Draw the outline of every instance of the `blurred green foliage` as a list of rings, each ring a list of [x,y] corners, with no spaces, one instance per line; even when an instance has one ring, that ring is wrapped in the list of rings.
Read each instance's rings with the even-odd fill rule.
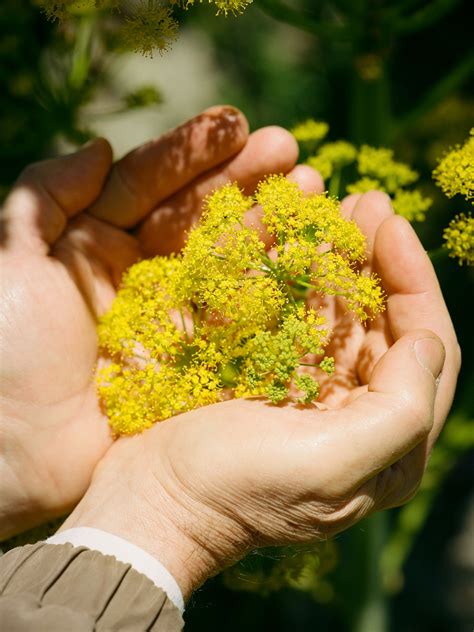
[[[468,517],[468,501],[472,493],[474,383],[472,316],[467,300],[473,293],[473,269],[461,268],[440,250],[442,229],[455,213],[469,209],[463,200],[447,201],[433,185],[430,173],[444,149],[464,139],[474,120],[473,74],[474,50],[467,33],[468,0],[255,0],[240,17],[214,17],[215,8],[203,6],[193,12],[177,11],[181,23],[205,32],[216,50],[215,59],[222,69],[220,90],[222,99],[243,108],[253,127],[275,123],[289,127],[309,117],[326,120],[331,126],[331,140],[345,138],[354,143],[393,146],[397,157],[411,163],[421,175],[420,183],[435,202],[426,222],[414,225],[434,262],[463,351],[464,363],[452,414],[433,454],[418,495],[405,507],[372,517],[334,540],[311,549],[257,552],[198,592],[187,612],[188,630],[299,630],[383,632],[457,632],[470,631],[474,613],[462,595],[472,577],[457,583],[451,549]],[[86,9],[60,25],[47,20],[30,0],[2,0],[0,7],[0,78],[3,84],[0,105],[0,197],[24,166],[53,153],[59,139],[78,145],[93,134],[82,114],[83,108],[107,81],[110,55],[118,55],[116,21]],[[162,97],[153,89],[145,86],[134,93],[117,97],[116,110],[158,104]]]

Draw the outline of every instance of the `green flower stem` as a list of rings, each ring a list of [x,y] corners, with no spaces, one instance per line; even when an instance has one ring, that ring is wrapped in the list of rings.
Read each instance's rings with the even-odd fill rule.
[[[442,484],[458,461],[460,455],[473,447],[474,443],[473,422],[462,410],[450,416],[444,431],[435,447],[426,472],[416,497],[407,505],[399,511],[394,528],[382,553],[381,562],[383,581],[386,590],[391,593],[399,592],[403,584],[403,567],[414,546],[417,537],[427,520]]]
[[[445,246],[441,246],[436,249],[428,251],[428,255],[433,263],[435,263],[443,260],[448,258],[449,254],[449,252]]]
[[[184,333],[186,341],[189,343],[190,342],[190,338],[187,330],[184,316],[183,312],[180,308],[179,310],[180,318]]]
[[[360,578],[364,585],[365,598],[361,601],[357,610],[354,614],[354,623],[351,632],[366,632],[370,631],[381,632],[388,630],[388,621],[387,600],[381,580],[380,559],[387,537],[388,523],[388,514],[384,512],[379,512],[370,517],[362,523],[363,527],[359,526],[362,543],[362,549],[366,556],[360,569],[365,569],[365,576]]]
[[[333,172],[330,180],[329,187],[329,195],[335,197],[339,197],[340,193],[341,174],[342,170],[338,169]]]
[[[78,24],[72,57],[72,61],[71,70],[68,78],[70,86],[73,90],[78,91],[82,88],[88,79],[91,63],[91,54],[92,42],[96,17],[92,14],[85,14],[78,19]]]
[[[391,116],[390,85],[386,63],[382,55],[375,51],[371,55],[375,61],[370,63],[378,64],[378,69],[373,71],[373,76],[366,76],[360,66],[364,63],[363,58],[369,58],[368,54],[355,54],[353,59],[354,69],[351,80],[351,100],[352,106],[350,110],[350,140],[358,145],[367,144],[375,146],[388,146],[390,138],[392,121]]]

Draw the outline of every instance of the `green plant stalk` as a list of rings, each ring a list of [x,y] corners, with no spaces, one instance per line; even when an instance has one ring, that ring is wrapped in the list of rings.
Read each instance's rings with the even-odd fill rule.
[[[69,76],[69,84],[72,90],[76,91],[80,91],[83,87],[88,79],[92,60],[91,56],[92,48],[92,43],[96,18],[94,14],[88,14],[81,16],[78,20],[77,32],[72,55],[71,70]]]
[[[474,446],[474,428],[473,423],[462,411],[451,416],[435,448],[416,498],[403,508],[399,512],[395,526],[382,554],[381,563],[383,582],[386,592],[397,593],[403,586],[403,567],[413,548],[417,536],[425,524],[435,501],[440,487],[456,463],[460,455]]]
[[[387,599],[380,578],[380,558],[387,538],[388,524],[388,516],[386,512],[382,512],[373,515],[364,521],[365,547],[366,558],[364,567],[365,577],[361,578],[365,583],[365,597],[354,614],[352,632],[385,632],[388,628],[388,618]]]
[[[367,56],[366,50],[358,51],[358,42],[354,42],[353,69],[351,80],[351,103],[349,125],[350,140],[356,144],[370,144],[376,146],[388,145],[390,139],[392,122],[390,98],[390,80],[385,59],[377,50],[375,41],[374,46],[373,58],[378,64],[378,71],[371,76],[364,73],[361,64]],[[360,560],[359,579],[363,588],[359,599],[353,600],[353,610],[351,614],[351,632],[388,632],[388,601],[382,582],[381,569],[379,561],[386,542],[388,530],[388,514],[384,512],[375,514],[364,521],[364,530],[357,535],[357,546],[366,554],[366,559]]]
[[[332,196],[339,197],[340,195],[341,173],[341,169],[336,169],[333,173],[329,185],[329,195]]]
[[[366,144],[377,146],[387,146],[390,140],[392,124],[390,101],[390,84],[385,61],[375,52],[379,66],[379,75],[372,78],[365,77],[360,65],[362,56],[356,54],[353,59],[353,71],[351,79],[350,117],[349,122],[350,140],[357,145]]]

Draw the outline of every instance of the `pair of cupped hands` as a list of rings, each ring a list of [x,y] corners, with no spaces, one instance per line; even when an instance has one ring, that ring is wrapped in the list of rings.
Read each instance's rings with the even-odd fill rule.
[[[113,163],[109,143],[96,139],[75,154],[31,165],[21,175],[3,206],[1,242],[1,316],[0,537],[4,538],[46,520],[73,510],[63,527],[93,526],[130,540],[158,558],[173,573],[186,597],[208,577],[255,547],[312,541],[332,535],[374,511],[404,503],[416,492],[431,450],[449,411],[461,360],[456,338],[432,265],[410,224],[392,212],[389,197],[378,192],[350,196],[342,202],[345,216],[354,220],[366,235],[368,252],[365,268],[380,275],[387,298],[386,312],[364,327],[353,318],[336,297],[327,300],[324,309],[334,333],[328,353],[335,357],[337,370],[317,406],[271,405],[262,399],[234,400],[193,411],[162,422],[140,435],[113,440],[93,382],[97,356],[96,322],[112,301],[124,270],[139,258],[179,251],[190,226],[198,219],[203,198],[226,181],[236,181],[249,194],[267,173],[284,173],[307,193],[324,191],[321,176],[307,166],[296,166],[297,146],[291,135],[279,127],[266,127],[249,135],[245,117],[232,107],[215,107]],[[247,219],[258,224],[258,208]]]

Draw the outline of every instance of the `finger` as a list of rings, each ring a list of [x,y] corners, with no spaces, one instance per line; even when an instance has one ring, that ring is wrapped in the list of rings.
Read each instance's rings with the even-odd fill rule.
[[[136,240],[126,232],[111,226],[84,213],[70,222],[65,232],[55,244],[52,250],[53,256],[63,262],[74,277],[78,286],[82,291],[92,311],[97,317],[101,316],[110,305],[122,280],[123,273],[140,258],[141,254]]]
[[[375,237],[378,229],[384,220],[393,215],[393,210],[390,197],[385,193],[378,191],[371,191],[348,200],[347,205],[352,207],[351,219],[355,222],[366,237],[366,259],[362,267],[362,273],[371,273],[373,265],[373,256]],[[360,337],[361,344],[353,364],[347,365],[355,368],[358,382],[364,385],[368,383],[373,370],[378,361],[386,352],[393,341],[388,326],[386,315],[382,314],[367,323],[364,329],[364,335]]]
[[[436,401],[434,426],[429,438],[428,449],[432,446],[441,429],[451,406],[460,365],[460,352],[453,326],[441,292],[435,272],[429,259],[410,224],[400,216],[394,216],[384,221],[377,232],[374,250],[374,267],[381,277],[388,296],[387,303],[387,315],[392,336],[396,340],[408,332],[421,327],[430,329],[440,337],[446,347],[446,360],[440,381]]]
[[[203,175],[158,206],[141,225],[138,235],[144,253],[149,256],[179,251],[184,245],[187,233],[198,220],[201,214],[203,199],[213,191],[228,182],[237,182],[247,194],[252,193],[261,179],[269,173],[287,173],[295,164],[298,153],[297,145],[292,135],[284,129],[276,127],[267,127],[259,130],[250,135],[246,145],[235,158]]]
[[[324,190],[324,182],[318,171],[307,165],[301,164],[295,166],[287,175],[287,179],[296,183],[305,195],[316,194],[321,194]]]
[[[374,321],[363,325],[347,312],[347,306],[341,298],[328,303],[324,311],[334,332],[326,353],[334,357],[336,364],[336,374],[329,379],[324,379],[321,388],[321,395],[329,405],[336,406],[347,397],[347,391],[356,388],[360,384],[367,384],[371,371],[378,360],[389,349],[384,335],[385,321],[383,316]],[[354,194],[345,198],[341,204],[341,212],[346,219],[354,221],[366,238],[366,260],[361,270],[366,273],[371,272],[375,235],[380,224],[393,214],[390,198],[383,192],[372,191],[364,194]],[[370,333],[374,328],[374,334]]]
[[[315,433],[314,438],[316,453],[320,445],[324,453],[324,462],[332,465],[327,469],[328,477],[323,486],[329,495],[342,496],[353,491],[376,474],[397,461],[427,437],[433,423],[437,378],[443,367],[445,356],[444,348],[439,338],[429,330],[418,330],[400,338],[387,352],[376,366],[368,386],[368,392],[361,395],[342,409],[323,412],[326,431],[322,434],[319,424],[313,429],[309,428],[307,433]],[[311,459],[314,465],[316,457],[313,452]],[[341,436],[344,436],[344,445],[341,445]],[[322,477],[319,469],[316,477]]]
[[[353,211],[359,199],[361,198],[362,194],[358,193],[354,193],[347,196],[342,199],[341,204],[341,211],[343,215],[346,219],[350,219]]]
[[[381,358],[393,344],[393,340],[388,321],[385,314],[380,314],[374,321],[370,323],[369,328],[365,335],[357,357],[356,366],[359,384],[365,385],[369,383],[371,376],[376,365]]]
[[[314,169],[306,165],[296,165],[287,175],[287,179],[296,183],[305,195],[318,194],[324,192],[324,183],[319,173]],[[256,205],[246,213],[244,219],[244,224],[257,230],[260,238],[268,249],[274,244],[274,237],[270,235],[262,221],[263,212],[260,205]]]
[[[360,196],[357,200],[352,210],[351,219],[356,222],[359,228],[366,237],[366,260],[363,268],[366,272],[371,270],[372,266],[374,245],[376,232],[383,221],[394,214],[390,198],[386,193],[379,191],[370,191]]]
[[[132,151],[114,165],[103,192],[90,211],[93,215],[118,227],[130,228],[136,225],[161,202],[203,173],[225,161],[242,149],[248,138],[248,124],[242,113],[231,106],[217,106],[209,109],[159,138]]]
[[[1,243],[4,247],[26,249],[47,254],[50,245],[61,235],[69,219],[89,206],[99,195],[112,161],[112,153],[109,143],[104,139],[95,139],[73,154],[59,158],[36,163],[26,168],[21,175],[5,203],[2,219]]]

